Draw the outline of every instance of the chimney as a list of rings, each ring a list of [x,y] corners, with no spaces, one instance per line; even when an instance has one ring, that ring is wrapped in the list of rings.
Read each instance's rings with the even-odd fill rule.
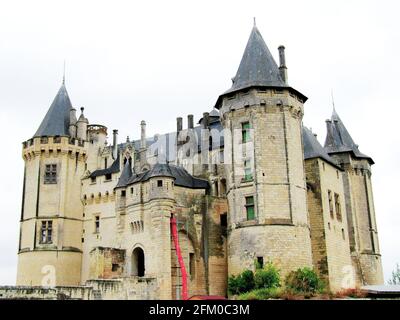
[[[204,129],[210,128],[209,127],[209,114],[208,112],[204,112],[203,115],[203,119],[202,124]]]
[[[72,138],[76,138],[76,132],[77,134],[76,125],[77,121],[76,114],[76,109],[72,108],[70,110],[70,120],[69,131],[70,135]]]
[[[117,143],[118,130],[116,129],[114,129],[113,132],[113,138],[112,155],[113,159],[116,159],[117,157],[118,148]]]
[[[181,130],[182,132],[182,117],[178,117],[176,118],[177,124],[177,132],[178,134]]]
[[[141,148],[146,148],[146,123],[143,119],[141,122]]]
[[[286,64],[285,53],[285,48],[282,44],[278,49],[279,53],[279,58],[280,64],[279,68],[282,79],[287,86],[288,83],[288,77]]]
[[[186,117],[188,117],[188,129],[193,129],[194,125],[193,116],[194,115],[190,114]]]

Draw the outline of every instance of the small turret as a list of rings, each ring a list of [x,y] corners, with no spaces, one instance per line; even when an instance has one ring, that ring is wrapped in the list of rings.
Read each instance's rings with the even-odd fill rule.
[[[87,130],[88,120],[89,119],[85,118],[83,111],[84,113],[84,107],[81,107],[81,114],[77,122],[77,138],[83,140],[87,140]]]

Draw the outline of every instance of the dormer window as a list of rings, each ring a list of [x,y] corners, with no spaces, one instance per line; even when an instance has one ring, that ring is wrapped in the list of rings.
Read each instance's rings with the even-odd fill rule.
[[[105,180],[108,181],[112,180],[112,175],[113,174],[109,173],[105,175]]]

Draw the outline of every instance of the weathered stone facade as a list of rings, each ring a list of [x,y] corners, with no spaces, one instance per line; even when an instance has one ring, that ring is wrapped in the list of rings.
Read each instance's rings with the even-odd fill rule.
[[[188,295],[227,295],[227,277],[270,261],[277,265],[283,275],[300,267],[313,267],[334,292],[343,288],[383,282],[371,182],[371,158],[361,154],[335,112],[324,148],[302,123],[306,97],[288,85],[284,49],[280,47],[280,67],[276,65],[258,30],[254,27],[231,89],[221,95],[211,113],[204,113],[199,126],[194,126],[193,116],[188,115],[188,128],[182,128],[182,118],[177,118],[177,132],[147,138],[145,121],[140,124],[141,140],[117,143],[118,131],[113,130],[113,143],[107,144],[107,127],[89,123],[82,111],[78,121],[63,84],[39,129],[23,146],[25,165],[17,287],[0,289],[0,297],[95,299],[180,299],[183,295],[183,273],[187,273]],[[174,240],[171,225],[177,219],[179,252]],[[183,261],[177,261],[180,252]]]

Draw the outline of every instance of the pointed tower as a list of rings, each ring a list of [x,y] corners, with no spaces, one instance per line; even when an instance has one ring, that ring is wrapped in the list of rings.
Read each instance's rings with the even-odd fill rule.
[[[287,84],[287,72],[283,47],[280,47],[280,70],[256,26],[254,25],[231,88],[219,97],[215,106],[220,111],[221,121],[224,128],[225,154],[225,166],[227,181],[227,194],[229,206],[228,269],[229,275],[241,272],[245,269],[254,269],[255,261],[261,264],[271,261],[278,265],[283,275],[299,267],[312,266],[312,261],[310,235],[306,204],[306,193],[302,141],[302,131],[303,103],[307,100],[305,96]]]
[[[344,170],[343,175],[346,208],[348,224],[351,256],[353,266],[356,276],[356,284],[363,285],[383,284],[383,275],[375,214],[374,203],[371,180],[371,167],[374,163],[373,159],[360,151],[358,146],[354,141],[334,108],[331,119],[326,121],[327,127],[327,134],[325,144],[325,148],[329,155],[339,163]]]
[[[81,261],[82,252],[81,247],[83,208],[80,198],[81,180],[84,172],[86,159],[86,142],[81,139],[75,139],[76,131],[76,116],[63,81],[63,83],[33,138],[23,143],[23,158],[25,162],[25,169],[20,231],[17,285],[41,285],[45,286],[62,285],[80,285]]]

